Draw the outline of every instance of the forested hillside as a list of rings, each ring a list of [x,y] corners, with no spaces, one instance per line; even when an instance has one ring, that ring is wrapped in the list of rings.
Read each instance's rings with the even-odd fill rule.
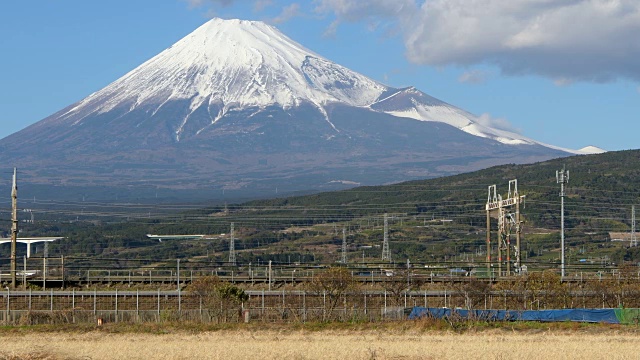
[[[530,165],[505,165],[456,176],[375,187],[359,187],[344,191],[215,206],[183,205],[126,206],[83,204],[71,204],[43,213],[43,220],[21,225],[21,236],[65,236],[65,240],[51,245],[50,255],[63,254],[71,257],[141,259],[157,261],[179,258],[218,262],[227,261],[230,225],[234,222],[238,262],[256,262],[270,260],[332,263],[339,259],[344,227],[350,258],[371,261],[379,259],[383,232],[383,216],[388,214],[391,251],[395,261],[444,261],[482,258],[485,241],[487,187],[496,183],[499,194],[507,195],[509,179],[517,179],[520,194],[527,196],[522,212],[524,220],[524,250],[529,261],[556,261],[559,250],[560,208],[559,185],[556,181],[556,171],[565,167],[570,173],[565,202],[568,255],[575,260],[590,258],[602,262],[640,261],[637,248],[628,248],[629,242],[611,243],[610,232],[631,232],[632,205],[640,203],[640,151],[634,150],[558,159]],[[160,242],[146,238],[146,234],[203,234],[208,236],[202,240]]]

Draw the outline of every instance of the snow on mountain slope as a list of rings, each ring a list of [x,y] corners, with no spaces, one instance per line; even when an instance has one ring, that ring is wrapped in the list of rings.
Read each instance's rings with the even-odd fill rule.
[[[211,114],[212,123],[216,122],[230,109],[267,106],[277,104],[285,108],[294,107],[305,101],[315,104],[324,114],[322,105],[328,102],[340,102],[355,106],[365,106],[374,101],[387,87],[362,75],[327,60],[296,43],[273,27],[261,22],[233,20],[212,19],[175,44],[105,88],[89,96],[62,116],[68,118],[83,114],[74,124],[81,124],[87,109],[100,114],[125,104],[132,110],[143,104],[154,104],[156,113],[163,105],[172,100],[190,99],[192,112],[207,102],[211,105],[217,103],[222,107],[217,114]],[[189,120],[189,114],[183,119],[182,128]],[[180,128],[175,131],[178,141],[181,132]]]
[[[470,134],[481,137],[493,139],[502,143],[516,145],[527,145],[538,144],[538,142],[515,133],[482,125],[477,116],[429,96],[412,87],[408,87],[371,105],[372,109],[385,112],[392,115],[409,118],[422,121],[433,121],[446,123]]]
[[[341,132],[332,122],[325,108],[328,103],[340,103],[410,119],[445,123],[473,135],[512,145],[545,145],[515,133],[483,125],[478,117],[456,107],[429,96],[412,87],[403,89],[391,88],[328,60],[295,42],[273,27],[261,22],[237,20],[212,19],[170,47],[108,86],[83,100],[54,121],[81,126],[86,119],[118,109],[121,117],[128,112],[144,107],[153,116],[166,105],[176,100],[189,101],[189,108],[172,131],[174,139],[179,142],[186,128],[197,135],[225,117],[230,111],[251,108],[263,109],[275,105],[286,109],[309,103],[317,108],[334,131]],[[207,124],[192,119],[198,110],[206,109],[209,119]]]
[[[395,116],[409,118],[421,121],[429,121],[446,123],[472,135],[495,140],[504,144],[513,145],[539,145],[573,154],[590,154],[607,152],[599,148],[591,146],[576,150],[564,148],[543,143],[514,132],[484,125],[482,120],[477,116],[432,97],[412,87],[408,87],[386,95],[370,106],[373,110],[387,113]]]
[[[577,151],[578,154],[601,154],[607,152],[607,150],[594,146],[587,146],[578,150]]]
[[[239,197],[262,196],[279,187],[292,192],[342,188],[356,184],[374,185],[456,174],[506,163],[530,163],[568,155],[566,151],[541,144],[518,134],[494,128],[486,120],[430,96],[412,87],[401,89],[389,87],[330,61],[296,43],[272,27],[260,22],[214,19],[103,89],[18,132],[0,140],[0,164],[29,164],[31,183],[42,185],[45,193],[58,192],[51,186],[63,186],[72,194],[98,189],[120,189],[134,195],[133,189],[163,188],[206,193],[237,189]]]

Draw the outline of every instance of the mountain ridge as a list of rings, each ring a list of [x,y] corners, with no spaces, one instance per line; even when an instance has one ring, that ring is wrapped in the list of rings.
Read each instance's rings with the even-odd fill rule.
[[[332,62],[296,43],[273,27],[260,22],[212,19],[176,43],[99,91],[23,130],[0,140],[0,160],[5,164],[28,163],[31,168],[25,170],[27,181],[41,184],[136,187],[141,186],[182,189],[269,188],[286,186],[295,191],[335,189],[324,187],[350,183],[377,184],[453,174],[498,164],[530,162],[569,155],[568,150],[546,145],[514,133],[481,125],[476,116],[410,87],[398,89],[384,85],[363,75]]]
[[[338,131],[326,116],[325,104],[337,102],[422,121],[433,121],[446,123],[473,135],[490,138],[508,144],[533,144],[546,145],[512,132],[488,127],[479,123],[476,116],[419,91],[414,86],[398,89],[384,85],[363,75],[334,63],[298,44],[271,26],[257,21],[212,19],[176,43],[106,87],[90,95],[59,116],[61,120],[72,119],[71,126],[78,126],[88,116],[106,113],[120,107],[128,107],[128,112],[147,104],[152,117],[171,100],[190,100],[189,111],[174,128],[176,141],[180,141],[191,115],[200,108],[205,107],[211,122],[194,131],[196,135],[207,130],[208,126],[222,119],[228,111],[236,108],[263,107],[279,105],[285,109],[298,106],[303,102],[314,104],[325,117],[330,126]],[[558,150],[577,153],[571,150],[558,148]]]

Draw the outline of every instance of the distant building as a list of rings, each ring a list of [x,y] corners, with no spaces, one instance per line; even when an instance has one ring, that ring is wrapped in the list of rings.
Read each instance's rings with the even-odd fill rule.
[[[619,242],[629,242],[631,241],[632,233],[630,232],[609,232],[609,235],[612,242],[616,241]],[[638,237],[638,234],[636,234],[636,237]]]
[[[157,240],[161,242],[163,241],[161,240],[192,240],[201,239],[205,237],[205,235],[160,235],[146,234],[147,238]]]

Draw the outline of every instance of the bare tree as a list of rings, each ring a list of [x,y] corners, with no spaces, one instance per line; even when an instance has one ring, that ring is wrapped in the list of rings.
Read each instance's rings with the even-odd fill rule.
[[[227,282],[222,281],[216,276],[206,276],[197,279],[192,282],[187,289],[191,294],[199,298],[202,305],[203,309],[207,310],[211,317],[215,319],[219,322],[221,321],[225,322],[237,316],[242,308],[243,303],[248,299],[248,295],[241,289]]]
[[[423,282],[413,277],[413,273],[411,269],[403,268],[399,268],[387,273],[382,285],[385,291],[386,291],[392,302],[396,306],[402,306],[404,297],[407,292],[419,288]]]
[[[469,278],[468,280],[463,282],[455,283],[454,286],[455,291],[463,295],[466,309],[478,309],[485,302],[487,295],[490,295],[491,286],[488,282],[480,280],[476,278]]]
[[[325,312],[323,316],[323,320],[327,320],[327,314],[332,314],[341,299],[346,302],[346,296],[350,293],[356,292],[359,287],[358,283],[347,269],[339,267],[334,267],[314,277],[313,280],[306,284],[307,289],[317,296],[323,296],[328,300],[325,304]]]

